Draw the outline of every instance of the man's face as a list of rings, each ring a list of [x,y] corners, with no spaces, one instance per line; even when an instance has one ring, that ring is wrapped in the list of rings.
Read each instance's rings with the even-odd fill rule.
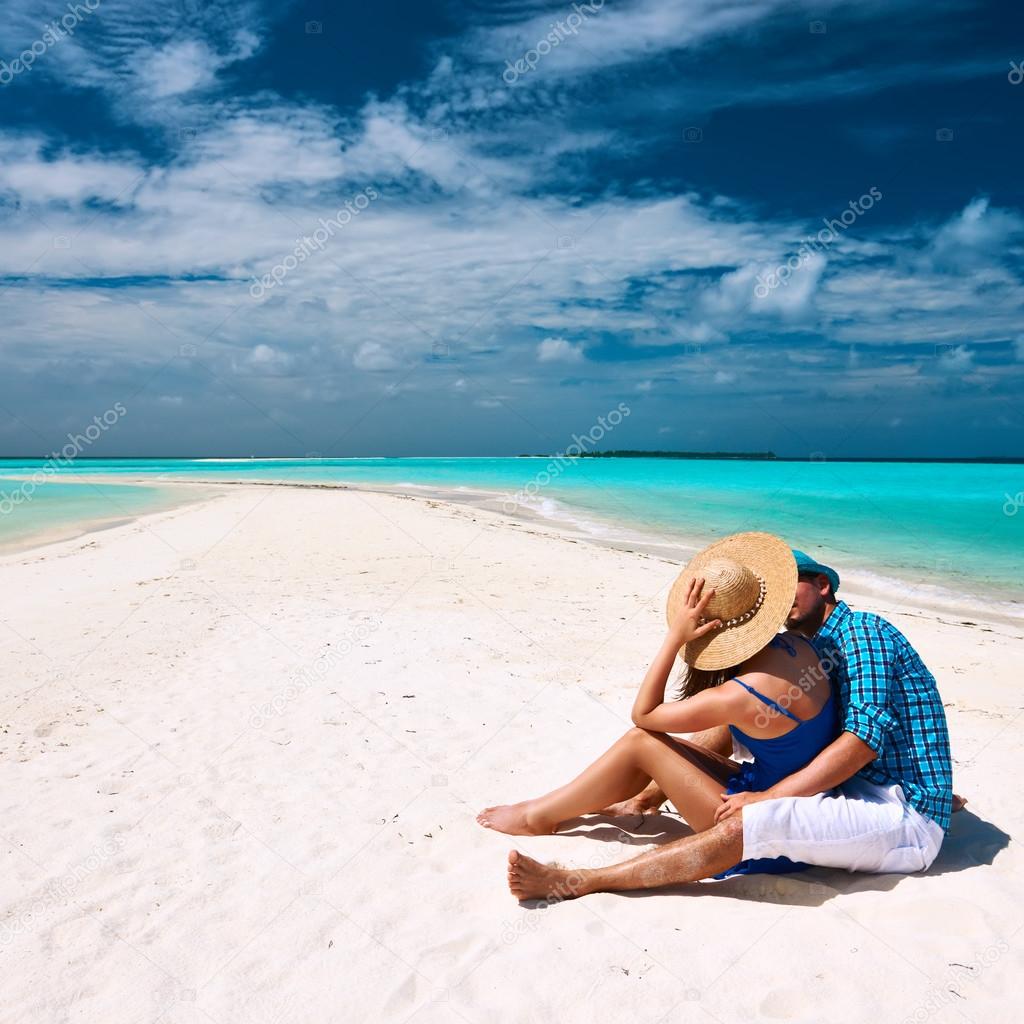
[[[798,579],[793,605],[786,622],[787,629],[797,629],[809,621],[819,624],[823,620],[829,592],[829,580],[823,575],[801,574]]]

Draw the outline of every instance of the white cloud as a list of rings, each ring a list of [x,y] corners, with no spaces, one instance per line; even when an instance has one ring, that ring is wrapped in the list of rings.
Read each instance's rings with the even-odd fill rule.
[[[963,211],[940,228],[933,239],[929,253],[933,261],[940,269],[969,270],[980,265],[996,263],[1003,257],[1005,247],[1012,237],[1024,231],[1024,219],[1016,213],[992,207],[988,199],[983,197],[970,201]]]
[[[393,355],[381,344],[377,342],[367,341],[360,344],[353,357],[353,363],[359,369],[369,371],[389,370],[395,368],[398,364]]]
[[[557,337],[548,337],[537,345],[537,357],[540,362],[558,362],[577,363],[582,361],[584,357],[582,343],[574,344],[563,338]]]
[[[252,0],[206,0],[202,3],[178,3],[153,6],[130,0],[102,0],[83,28],[56,43],[31,72],[58,78],[70,86],[102,90],[122,115],[140,120],[180,124],[181,111],[175,99],[211,85],[222,68],[252,56],[259,48],[264,22],[260,4]],[[0,45],[7,54],[23,49],[58,12],[41,0],[8,0],[0,27]]]
[[[744,30],[787,7],[785,0],[747,0],[743,3],[722,3],[718,0],[636,0],[626,3],[610,3],[605,0],[595,0],[579,5],[585,12],[575,34],[568,34],[539,61],[545,74],[567,74],[598,70],[650,58],[667,51],[696,47],[716,37]],[[497,75],[505,68],[504,60],[516,61],[548,36],[556,19],[548,7],[541,12],[512,23],[505,15],[498,26],[477,31],[467,37],[465,45],[472,53],[488,53],[499,61]],[[814,9],[820,14],[843,0],[823,0]],[[567,3],[562,17],[567,17],[574,9]]]
[[[275,377],[287,375],[295,365],[295,357],[269,344],[261,343],[249,348],[243,348],[232,352],[230,359],[230,367],[233,374],[241,376]]]
[[[138,76],[141,85],[156,99],[163,99],[210,85],[215,79],[219,62],[215,54],[200,40],[182,40],[172,42],[162,48],[147,52],[137,60]]]
[[[47,365],[86,352],[97,367],[161,361],[187,341],[200,346],[212,366],[255,377],[301,379],[311,399],[338,401],[358,369],[373,372],[411,365],[440,341],[450,344],[458,375],[432,364],[445,389],[480,394],[485,385],[507,388],[526,357],[558,365],[585,362],[585,345],[566,338],[601,334],[623,346],[717,345],[770,332],[776,340],[817,332],[824,339],[814,352],[784,349],[788,373],[811,377],[856,346],[915,345],[932,360],[936,345],[1010,338],[1019,332],[1024,286],[999,260],[1021,226],[1020,215],[976,198],[946,224],[883,235],[866,220],[830,247],[828,261],[817,253],[759,300],[758,276],[777,269],[821,223],[765,218],[724,196],[576,195],[543,189],[546,177],[565,157],[615,143],[614,129],[552,130],[496,81],[490,86],[451,58],[439,60],[431,77],[349,112],[271,94],[220,99],[212,89],[225,66],[252,53],[266,33],[255,13],[215,2],[189,19],[116,0],[103,0],[112,18],[87,52],[73,39],[45,73],[106,91],[120,117],[168,127],[169,157],[153,163],[136,154],[72,149],[38,132],[1,134],[0,196],[18,214],[0,222],[0,271],[18,278],[5,292],[6,318],[25,366]],[[587,74],[674,46],[695,45],[775,12],[775,0],[725,8],[708,0],[648,1],[625,7],[607,5],[593,21],[594,37],[561,68]],[[381,196],[259,303],[248,295],[250,276],[265,273],[346,201],[370,184]],[[619,363],[590,360],[588,377],[645,390],[654,368],[642,363],[635,382]],[[490,46],[529,36],[535,20],[482,33]],[[92,278],[141,277],[131,288],[94,288]],[[687,353],[679,368],[701,368],[702,353]],[[712,379],[728,385],[733,371],[720,369]]]
[[[703,309],[708,316],[728,319],[740,314],[767,314],[789,318],[802,317],[812,311],[815,298],[828,260],[818,252],[809,252],[802,256],[793,270],[785,259],[777,263],[746,263],[736,270],[723,274],[715,286],[704,293],[701,298]]]
[[[21,136],[15,145],[7,145],[5,160],[0,165],[0,192],[6,192],[21,203],[40,204],[55,202],[79,204],[91,199],[127,203],[132,200],[131,186],[145,177],[145,169],[135,158],[115,155],[79,154],[66,150],[47,156],[43,155],[44,139],[39,136]]]
[[[965,343],[944,351],[940,356],[940,364],[943,369],[950,372],[961,372],[970,368],[974,360],[973,352]]]

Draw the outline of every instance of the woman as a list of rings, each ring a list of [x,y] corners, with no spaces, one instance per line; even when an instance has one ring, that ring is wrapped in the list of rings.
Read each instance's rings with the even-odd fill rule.
[[[677,579],[668,600],[669,631],[637,694],[632,713],[634,727],[573,781],[543,796],[515,804],[487,808],[476,818],[481,825],[513,835],[551,834],[564,821],[601,810],[636,795],[653,780],[696,832],[712,827],[724,793],[766,789],[812,760],[838,734],[838,715],[828,676],[810,642],[796,633],[778,633],[792,607],[797,581],[796,562],[787,544],[768,533],[743,533],[724,539],[695,556]],[[667,733],[694,732],[724,725],[753,754],[753,761],[742,764]],[[665,687],[676,656],[681,653],[685,664],[681,699],[665,701]],[[800,866],[780,857],[774,861],[744,862],[731,872],[792,870]]]

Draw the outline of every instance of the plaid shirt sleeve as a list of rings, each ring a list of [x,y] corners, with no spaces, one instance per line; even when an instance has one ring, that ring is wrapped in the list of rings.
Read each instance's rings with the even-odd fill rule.
[[[880,757],[883,753],[889,735],[896,723],[890,708],[891,690],[897,653],[893,639],[870,622],[859,621],[851,624],[848,642],[844,644],[846,652],[846,672],[849,686],[844,729],[860,738]]]

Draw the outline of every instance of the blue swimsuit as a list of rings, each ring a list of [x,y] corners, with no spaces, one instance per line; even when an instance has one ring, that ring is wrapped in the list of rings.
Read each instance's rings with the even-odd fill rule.
[[[766,739],[749,736],[734,726],[729,726],[732,735],[747,747],[755,760],[743,764],[740,770],[728,780],[727,794],[751,791],[763,791],[805,766],[838,735],[839,725],[833,691],[818,712],[811,719],[800,719],[774,701],[734,676],[736,682],[774,711],[797,722],[796,727],[781,736]],[[784,873],[800,870],[808,866],[785,857],[744,860],[716,877],[723,878],[734,874],[757,873]],[[773,646],[782,646],[793,658],[797,651],[780,635],[772,641]]]

